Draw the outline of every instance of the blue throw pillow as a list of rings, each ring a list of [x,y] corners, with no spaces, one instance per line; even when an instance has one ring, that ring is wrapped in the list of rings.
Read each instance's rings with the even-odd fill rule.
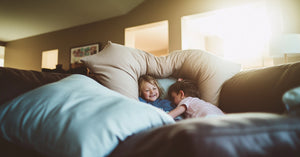
[[[162,88],[164,93],[161,94],[161,98],[164,99],[168,99],[168,93],[167,95],[169,87],[176,82],[176,79],[174,78],[161,78],[156,80],[158,81],[160,87]]]
[[[106,156],[117,146],[119,142],[131,135],[147,129],[164,125],[174,123],[173,119],[161,110],[151,106],[126,97],[101,85],[92,79],[82,75],[73,75],[59,81],[38,88],[30,91],[0,106],[0,135],[4,138],[9,141],[37,151],[46,156],[83,157],[99,156],[98,157]]]
[[[288,113],[293,114],[300,114],[300,87],[295,87],[297,88],[293,88],[284,93],[283,98],[282,96],[282,100],[285,105],[285,107]]]

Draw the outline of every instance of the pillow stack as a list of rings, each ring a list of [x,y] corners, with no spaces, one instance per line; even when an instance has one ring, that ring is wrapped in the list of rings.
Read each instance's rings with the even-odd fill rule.
[[[158,78],[175,77],[175,78],[179,77],[194,80],[197,84],[201,96],[200,98],[213,104],[218,105],[217,99],[218,101],[219,89],[224,82],[235,74],[240,71],[240,65],[226,60],[202,50],[181,50],[175,51],[166,56],[157,57],[144,51],[128,47],[114,43],[109,42],[100,53],[82,58],[82,62],[96,75],[96,79],[102,84],[107,87],[131,98],[138,99],[138,79],[141,75],[148,74],[152,75]]]

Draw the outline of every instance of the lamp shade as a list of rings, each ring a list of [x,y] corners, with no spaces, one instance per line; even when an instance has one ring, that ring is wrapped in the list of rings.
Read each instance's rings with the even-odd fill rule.
[[[300,53],[300,34],[286,34],[283,36],[282,45],[283,53]]]
[[[270,55],[273,56],[283,56],[284,54],[293,53],[300,53],[300,34],[291,33],[289,34],[282,34],[275,37],[274,36],[270,43]]]

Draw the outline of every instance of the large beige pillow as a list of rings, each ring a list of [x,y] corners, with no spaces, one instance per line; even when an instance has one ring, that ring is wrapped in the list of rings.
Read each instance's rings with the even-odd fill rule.
[[[224,81],[225,81],[240,71],[240,65],[235,63],[230,62],[207,52],[200,50],[180,50],[172,52],[168,56],[158,57],[144,51],[109,42],[100,53],[82,58],[82,62],[96,75],[96,79],[102,84],[107,87],[131,98],[138,99],[138,79],[141,75],[148,74],[154,75],[158,78],[174,77],[176,78],[180,77],[196,81],[199,88],[199,92],[201,93],[201,98],[218,106],[218,97],[220,88]]]
[[[216,56],[211,53],[202,50],[196,49],[198,50],[180,50],[172,52],[169,56],[166,57],[166,60],[164,68],[170,68],[172,72],[172,76],[176,78],[180,77],[182,78],[194,80],[197,84],[200,94],[200,98],[213,104],[218,105],[218,99],[222,84],[228,79],[240,71],[241,67],[240,65],[224,59],[220,57]]]
[[[140,50],[123,46],[123,45],[116,44],[109,41],[105,47],[98,53],[94,55],[88,56],[81,59],[82,62],[94,73],[97,80],[99,82],[105,86],[122,94],[132,98],[138,99],[138,86],[137,82],[139,77],[146,73],[147,66],[145,62],[146,58],[153,58],[154,56],[150,54]]]

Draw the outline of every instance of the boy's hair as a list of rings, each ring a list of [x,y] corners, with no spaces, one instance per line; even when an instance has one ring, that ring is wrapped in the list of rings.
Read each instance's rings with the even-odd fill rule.
[[[159,96],[160,98],[163,94],[163,91],[160,87],[157,80],[152,76],[147,74],[146,75],[142,75],[139,79],[138,81],[139,91],[139,96],[142,96],[142,93],[141,86],[143,82],[147,82],[153,85],[157,86],[157,87],[159,91]]]
[[[195,97],[199,97],[200,95],[198,91],[198,89],[196,85],[193,81],[189,80],[179,80],[181,81],[177,81],[169,87],[168,94],[168,96],[171,100],[172,96],[171,97],[172,92],[175,92],[177,95],[181,89],[183,91],[185,96]]]

